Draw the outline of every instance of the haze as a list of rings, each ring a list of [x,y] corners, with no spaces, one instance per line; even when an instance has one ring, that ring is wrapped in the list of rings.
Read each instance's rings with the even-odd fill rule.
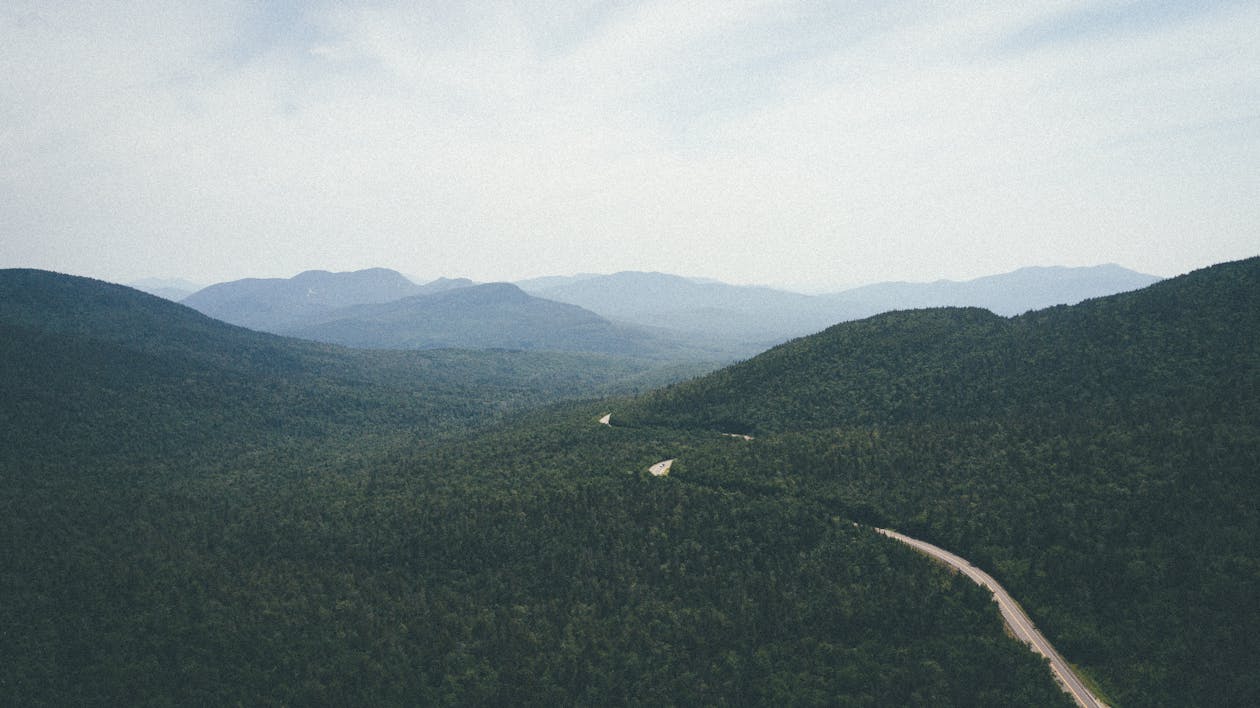
[[[264,3],[40,3],[17,0],[0,8],[0,267],[37,267],[127,282],[148,276],[181,277],[204,283],[250,276],[288,276],[308,268],[392,267],[420,280],[451,275],[499,281],[579,271],[653,270],[814,290],[884,280],[965,279],[1035,264],[1087,265],[1112,261],[1148,274],[1171,275],[1260,251],[1260,4],[1241,2],[1128,2],[921,3],[713,2],[609,3]]]

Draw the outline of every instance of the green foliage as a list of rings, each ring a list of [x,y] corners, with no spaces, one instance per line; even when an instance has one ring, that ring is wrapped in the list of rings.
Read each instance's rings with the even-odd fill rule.
[[[1256,312],[1260,312],[1260,258],[1215,267],[1134,292],[1004,319],[982,310],[952,308],[896,312],[834,327],[822,333],[789,342],[749,361],[698,380],[663,388],[622,413],[623,420],[735,432],[797,431],[845,425],[879,425],[1002,418],[1070,418],[1082,413],[1133,420],[1207,408],[1226,416],[1246,416],[1260,386],[1260,349]]]
[[[297,465],[281,450],[206,473],[48,479],[24,489],[24,507],[8,509],[6,537],[15,540],[6,578],[6,700],[17,703],[369,703],[420,704],[689,703],[872,705],[1068,705],[1040,661],[1004,635],[989,598],[975,585],[813,504],[648,477],[644,471],[662,448],[691,459],[716,441],[663,430],[622,430],[595,425],[590,409],[579,414],[528,420],[488,433],[421,448],[391,463],[324,460],[305,451]]]
[[[607,359],[494,352],[356,352],[269,337],[223,325],[173,305],[81,279],[23,272],[0,274],[0,435],[0,703],[17,705],[220,704],[582,704],[1069,705],[1039,661],[1003,633],[993,606],[980,589],[809,499],[691,483],[692,463],[743,443],[669,428],[599,426],[595,421],[611,402],[539,410],[538,404],[646,382],[660,372]],[[651,478],[645,469],[666,455],[681,458],[672,478]]]
[[[645,396],[619,416],[623,421],[758,433],[756,444],[706,451],[688,460],[689,479],[716,488],[809,499],[850,518],[892,526],[951,549],[987,569],[1016,595],[1062,653],[1091,672],[1119,705],[1260,705],[1260,683],[1251,667],[1260,634],[1260,517],[1253,502],[1260,494],[1260,268],[1260,258],[1217,266],[1140,291],[1004,320],[978,310],[930,310],[881,316],[795,341],[741,365]]]
[[[893,526],[958,552],[998,577],[1064,654],[1096,678],[1116,705],[1257,705],[1260,685],[1250,665],[1260,633],[1260,516],[1256,510],[1260,456],[1260,258],[1205,270],[1133,293],[1006,319],[975,309],[924,310],[870,318],[787,344],[744,364],[635,398],[573,404],[572,399],[633,389],[680,374],[608,358],[493,352],[359,352],[243,331],[124,288],[32,271],[0,272],[0,633],[0,704],[565,704],[1070,705],[1040,660],[1007,636],[984,590],[851,521]],[[649,477],[649,464],[677,457],[669,478]],[[757,433],[751,442],[715,432]],[[615,426],[594,423],[612,410]]]

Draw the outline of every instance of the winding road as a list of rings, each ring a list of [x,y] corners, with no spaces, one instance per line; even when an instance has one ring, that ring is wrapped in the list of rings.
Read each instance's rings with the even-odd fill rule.
[[[996,580],[964,559],[932,544],[912,538],[891,530],[876,528],[877,532],[906,544],[931,557],[942,561],[965,574],[977,583],[993,593],[1006,623],[1016,637],[1028,644],[1036,652],[1047,658],[1054,674],[1065,691],[1072,695],[1078,704],[1086,708],[1101,708],[1106,705],[1089,691],[1070,668],[1066,662],[1035,627],[1022,609]]]
[[[1080,680],[1062,657],[1036,628],[1022,609],[999,583],[991,576],[961,557],[934,545],[888,529],[874,528],[878,533],[901,542],[962,572],[978,584],[992,592],[1005,622],[1015,636],[1030,646],[1032,650],[1048,659],[1053,673],[1063,689],[1083,708],[1108,708]],[[668,474],[674,459],[668,459],[652,465],[648,472],[655,476],[663,476]],[[600,424],[611,425],[611,412],[598,419]],[[751,435],[722,434],[731,437],[752,441]]]

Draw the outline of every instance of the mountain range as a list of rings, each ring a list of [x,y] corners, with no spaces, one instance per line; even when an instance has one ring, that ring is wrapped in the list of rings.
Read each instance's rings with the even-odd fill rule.
[[[37,270],[0,270],[0,400],[0,457],[19,461],[33,444],[69,454],[78,447],[94,455],[111,455],[122,449],[187,450],[209,440],[235,448],[272,435],[295,438],[332,436],[334,432],[368,425],[379,430],[437,430],[450,424],[605,388],[626,390],[690,372],[687,368],[656,373],[655,365],[604,356],[542,352],[470,351],[365,351],[277,336],[221,322],[185,306],[120,285]]]
[[[471,285],[471,281],[441,279],[425,285],[418,285],[395,271],[381,267],[350,272],[306,271],[291,278],[245,279],[212,285],[196,292],[183,299],[184,304],[217,319],[261,331],[275,331],[302,326],[333,318],[339,309],[359,305],[391,302],[406,297],[429,294]]]
[[[204,286],[182,279],[145,278],[128,284],[129,286],[141,291],[174,301],[179,301],[202,289]]]
[[[332,311],[303,325],[275,328],[277,332],[301,338],[365,348],[425,349],[437,348],[507,349],[592,352],[637,357],[660,357],[683,348],[634,327],[616,325],[582,307],[531,296],[510,283],[493,283],[455,288],[428,295],[415,295],[388,302],[356,305]]]
[[[881,283],[823,295],[807,295],[763,287],[731,285],[658,273],[624,272],[606,276],[582,276],[566,282],[528,283],[522,287],[541,297],[576,304],[614,320],[716,338],[736,346],[759,348],[818,331],[839,322],[853,320],[888,311],[943,306],[981,307],[1003,316],[1146,287],[1160,279],[1114,265],[1081,268],[1033,267],[963,282],[941,281],[930,283]]]
[[[1002,316],[1139,288],[1159,280],[1112,265],[1089,268],[1026,268],[1007,274],[963,282],[878,284],[827,295],[807,295],[764,287],[738,286],[659,273],[629,272],[536,278],[516,284],[476,284],[466,279],[441,279],[419,286],[397,272],[381,268],[345,273],[309,271],[289,279],[248,279],[210,286],[185,298],[183,303],[213,317],[253,329],[352,346],[379,348],[472,347],[596,352],[662,358],[726,360],[746,357],[791,338],[812,333],[834,324],[892,310],[949,305],[983,307]]]
[[[123,286],[33,270],[0,270],[0,703],[17,705],[152,704],[409,704],[1070,705],[1042,661],[1008,636],[988,594],[869,527],[893,528],[958,553],[1000,581],[1108,705],[1257,705],[1260,679],[1253,669],[1260,589],[1260,475],[1260,258],[1223,264],[1127,292],[1005,317],[975,306],[894,311],[834,325],[718,371],[632,397],[591,398],[636,387],[660,370],[642,361],[587,354],[508,351],[355,349],[252,331]],[[524,297],[509,286],[466,287],[379,303],[335,304],[329,313],[481,291],[491,303]],[[674,463],[664,478],[647,470],[667,458]]]

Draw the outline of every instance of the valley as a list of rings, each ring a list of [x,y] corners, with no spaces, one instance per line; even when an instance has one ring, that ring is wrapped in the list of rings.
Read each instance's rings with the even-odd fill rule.
[[[1260,330],[1260,3],[1088,0],[1000,3],[720,1],[67,3],[11,0],[0,4],[0,708],[228,706],[682,706],[874,708],[1256,708],[1260,703]]]
[[[0,271],[0,468],[3,551],[0,698],[12,704],[261,703],[676,703],[910,705],[1072,705],[1044,660],[1005,632],[1002,613],[987,590],[885,535],[888,528],[957,553],[1007,589],[1108,705],[1247,705],[1260,691],[1248,667],[1260,529],[1253,505],[1260,440],[1256,419],[1260,258],[1220,265],[1129,292],[1004,318],[976,307],[896,311],[836,325],[722,369],[698,359],[521,350],[348,348],[243,329],[121,286],[33,270]]]
[[[888,311],[941,306],[973,306],[1008,315],[1130,290],[1154,283],[1159,279],[1111,265],[1088,268],[1031,268],[964,282],[882,283],[825,295],[812,296],[764,287],[738,286],[659,273],[622,272],[614,274],[535,278],[518,283],[476,283],[466,278],[441,278],[420,286],[393,270],[378,268],[349,272],[306,271],[288,279],[246,279],[209,286],[183,298],[181,302],[213,318],[261,331],[359,348],[428,349],[448,347],[591,352],[652,360],[727,363],[757,354],[788,339],[808,335],[839,322],[858,319]]]

